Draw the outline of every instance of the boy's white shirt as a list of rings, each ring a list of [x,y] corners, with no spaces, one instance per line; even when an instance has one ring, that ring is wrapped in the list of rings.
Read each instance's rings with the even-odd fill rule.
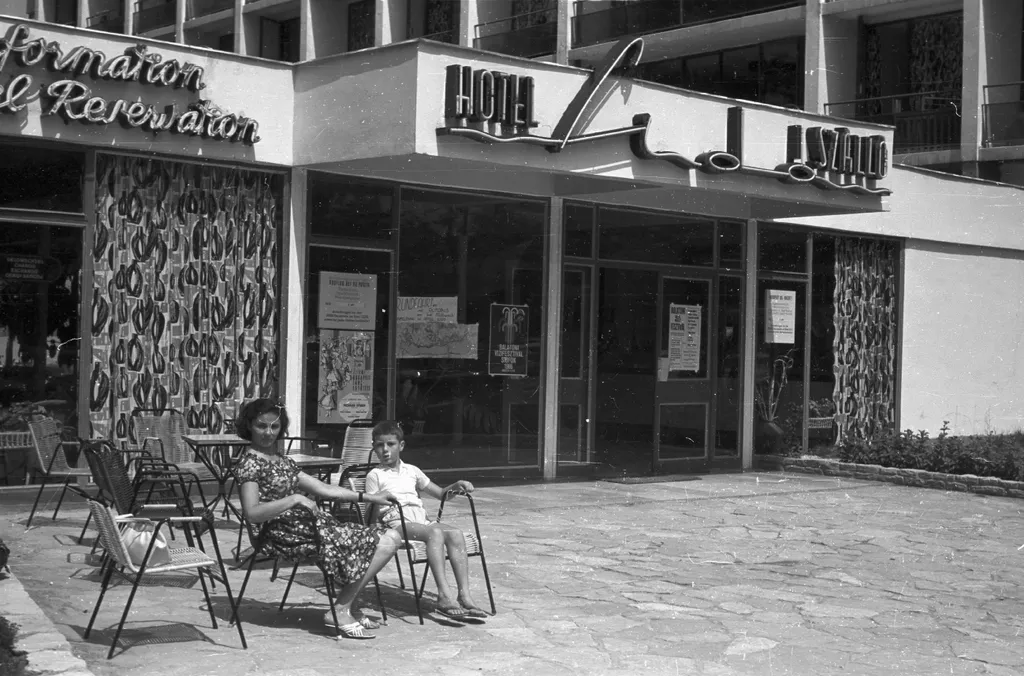
[[[418,492],[430,485],[430,479],[416,466],[399,460],[395,468],[380,465],[369,472],[366,481],[366,493],[376,493],[382,491],[390,491],[398,500],[403,507],[412,506],[423,508],[423,504]]]

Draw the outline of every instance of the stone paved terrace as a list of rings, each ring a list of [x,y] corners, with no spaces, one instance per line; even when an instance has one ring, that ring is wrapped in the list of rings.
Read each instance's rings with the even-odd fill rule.
[[[96,625],[102,630],[86,641],[80,637],[99,588],[93,567],[87,563],[88,546],[73,543],[86,512],[80,504],[24,533],[27,505],[4,506],[0,534],[14,549],[12,564],[16,577],[94,674],[192,675],[443,674],[545,674],[867,675],[1024,674],[1022,543],[1024,539],[1024,502],[1015,499],[784,473],[707,475],[698,480],[625,485],[607,482],[561,483],[481,488],[477,496],[499,614],[480,625],[459,625],[432,614],[419,626],[410,594],[399,589],[393,565],[381,575],[390,621],[374,641],[334,641],[322,628],[323,596],[310,585],[293,589],[294,606],[275,612],[285,582],[270,583],[267,570],[254,579],[242,610],[250,649],[242,651],[233,628],[211,629],[198,586],[186,578],[141,588],[126,633],[130,645],[109,662],[105,658],[109,637],[128,590],[123,586],[111,593]],[[472,566],[477,601],[487,601],[478,564]],[[220,618],[227,614],[222,590],[214,596]],[[372,592],[365,594],[369,615],[379,615]],[[312,585],[318,576],[300,573],[300,581]],[[236,533],[224,529],[221,540],[226,546]],[[237,589],[242,573],[231,574]]]

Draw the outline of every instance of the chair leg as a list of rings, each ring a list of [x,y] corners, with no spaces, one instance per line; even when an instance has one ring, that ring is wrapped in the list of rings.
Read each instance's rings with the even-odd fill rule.
[[[278,609],[279,613],[283,610],[295,576],[300,563],[296,562],[294,566],[291,574],[287,583],[285,591]]]
[[[235,623],[243,649],[247,649],[247,643],[243,632],[242,625],[238,612],[241,601],[241,596],[239,596],[237,602],[233,596],[230,588],[230,584],[228,580],[227,571],[220,554],[219,547],[215,541],[214,545],[215,549],[216,557],[222,577],[222,582],[232,611],[231,618]],[[255,551],[252,560],[255,561]],[[251,564],[249,570],[251,573]]]
[[[88,638],[108,587],[113,573],[113,565],[107,566],[105,564],[101,571],[106,569],[101,585],[100,593],[97,599],[94,609],[87,626],[83,634],[83,638]]]
[[[61,489],[59,498],[56,506],[52,516],[52,520],[56,520],[57,515],[62,505],[63,500],[66,494],[71,477],[69,474],[65,479]]]
[[[496,614],[496,607],[490,581],[485,557],[481,546],[480,555],[481,562],[485,583],[489,598],[492,614]]]
[[[383,602],[380,584],[377,576],[375,576],[374,581],[378,603],[380,609],[382,614],[382,622],[385,623],[387,622],[387,613],[386,608]]]
[[[404,590],[406,587],[404,581],[401,564],[400,557],[397,551],[396,551],[394,559],[398,574],[400,584],[400,588]]]
[[[207,602],[209,614],[211,618],[212,626],[215,630],[218,627],[216,618],[213,607],[213,604],[205,578],[208,573],[201,568],[198,568],[197,571],[202,589]],[[211,575],[211,585],[213,580]]]
[[[424,569],[422,582],[417,591],[417,588],[415,578],[415,570],[412,564],[410,562],[410,570],[411,582],[417,611],[421,625],[424,624],[423,612],[421,603],[427,575],[429,571],[429,564],[425,564]]]
[[[276,581],[279,574],[280,559],[275,558],[272,572],[270,580],[272,582]]]
[[[91,520],[92,515],[91,511],[87,514],[87,518],[79,537],[77,543],[82,544],[84,537],[86,533]]]
[[[112,659],[116,646],[117,642],[122,632],[124,624],[128,616],[133,601],[144,572],[144,568],[135,575],[134,582],[111,645],[106,659]]]
[[[33,519],[46,484],[46,478],[45,474],[41,479],[41,483],[34,502],[28,519],[26,525],[26,531],[30,528]]]
[[[322,566],[320,569],[322,573],[328,598],[331,613],[335,626],[336,634],[340,634],[340,625],[335,604],[336,595],[333,580],[331,577]]]
[[[237,607],[232,610],[233,612],[230,623],[234,623],[239,620],[237,614],[237,608],[241,605],[245,590],[251,575],[251,574],[257,558],[255,550],[249,558],[249,564],[237,597]]]

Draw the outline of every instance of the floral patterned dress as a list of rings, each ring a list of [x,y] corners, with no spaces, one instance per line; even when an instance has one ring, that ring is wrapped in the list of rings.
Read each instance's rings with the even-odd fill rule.
[[[367,527],[359,524],[342,522],[324,511],[315,515],[303,507],[295,507],[261,524],[256,541],[262,554],[275,554],[288,559],[313,558],[334,578],[339,586],[358,581],[366,571],[381,536],[387,529],[382,526]],[[287,455],[279,462],[272,462],[253,453],[246,453],[235,466],[234,473],[238,483],[254,482],[258,484],[260,503],[281,499],[297,492],[297,486],[300,469]]]

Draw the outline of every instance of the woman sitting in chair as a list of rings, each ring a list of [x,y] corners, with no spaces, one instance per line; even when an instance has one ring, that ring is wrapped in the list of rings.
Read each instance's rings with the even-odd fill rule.
[[[293,461],[284,454],[280,441],[287,433],[289,420],[285,409],[269,399],[256,399],[243,405],[235,422],[238,435],[251,442],[251,446],[240,458],[234,469],[244,515],[252,524],[261,524],[257,538],[261,553],[275,554],[291,560],[309,558],[316,560],[334,580],[340,590],[336,602],[341,634],[344,638],[371,639],[375,637],[364,630],[380,626],[353,607],[358,594],[393,556],[400,541],[399,533],[384,527],[368,527],[353,523],[343,523],[320,509],[310,495],[322,498],[353,501],[362,500],[384,506],[395,499],[388,491],[364,495],[340,487],[328,485],[302,472]],[[326,624],[333,625],[330,611],[325,618]]]

